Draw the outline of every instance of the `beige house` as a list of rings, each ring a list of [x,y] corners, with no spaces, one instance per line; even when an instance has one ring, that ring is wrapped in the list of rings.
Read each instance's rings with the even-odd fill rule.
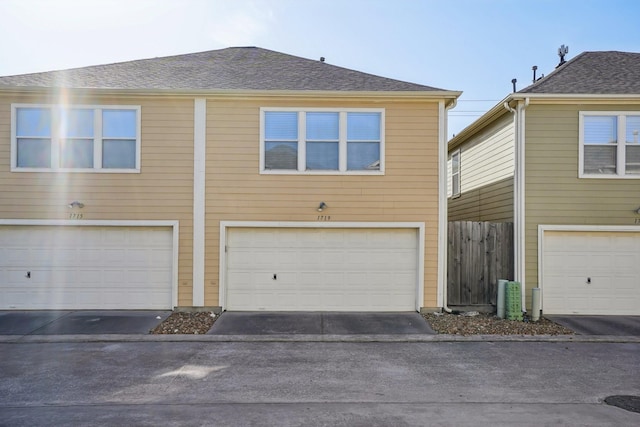
[[[0,78],[0,309],[137,309],[210,308],[218,310],[260,310],[403,311],[442,307],[446,240],[446,111],[461,93],[389,79],[263,49],[233,48],[185,55]]]
[[[640,102],[640,53],[614,52],[585,52],[558,67],[555,71],[526,88],[508,96],[479,119],[449,141],[448,211],[450,220],[514,222],[515,245],[514,249],[515,279],[524,283],[523,294],[530,306],[530,288],[541,287],[543,312],[549,314],[640,314]]]

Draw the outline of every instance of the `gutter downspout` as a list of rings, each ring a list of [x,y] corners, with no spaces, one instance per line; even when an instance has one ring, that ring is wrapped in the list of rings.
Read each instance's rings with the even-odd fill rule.
[[[438,299],[442,298],[440,301],[443,310],[448,313],[452,313],[454,311],[448,307],[447,296],[447,245],[448,209],[447,184],[448,137],[447,139],[448,127],[448,110],[456,107],[458,98],[454,98],[452,102],[447,106],[444,101],[439,101],[439,159],[438,163],[439,167],[439,221],[438,228],[439,232],[438,245],[438,289],[442,291],[439,292]]]
[[[528,97],[523,100],[519,100],[515,109],[509,106],[508,102],[504,102],[504,107],[514,115],[515,153],[514,184],[514,279],[521,283],[521,295],[523,306],[523,311],[526,311],[525,259],[525,110],[531,101]]]

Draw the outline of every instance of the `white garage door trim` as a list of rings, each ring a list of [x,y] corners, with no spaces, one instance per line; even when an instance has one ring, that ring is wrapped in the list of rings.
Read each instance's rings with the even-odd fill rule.
[[[421,304],[424,298],[424,265],[425,247],[424,243],[425,237],[425,224],[418,222],[299,222],[266,222],[260,221],[256,222],[246,221],[220,221],[220,255],[219,282],[220,286],[219,303],[224,311],[227,306],[226,253],[225,248],[227,240],[227,233],[229,228],[307,228],[311,229],[324,228],[344,228],[357,229],[355,228],[369,229],[382,228],[391,229],[395,228],[400,229],[412,229],[417,231],[418,235],[418,243],[417,248],[418,254],[415,290],[416,294],[415,305],[416,312],[420,310]]]
[[[116,227],[172,227],[172,261],[171,300],[172,308],[177,306],[178,296],[178,260],[179,238],[179,221],[151,220],[82,220],[78,221],[70,220],[33,220],[11,219],[0,219],[0,226],[62,226],[85,227],[98,226],[107,227],[111,226]]]
[[[616,226],[596,225],[592,226],[578,225],[538,225],[538,285],[541,289],[542,295],[542,309],[544,313],[545,286],[544,279],[545,264],[544,266],[545,242],[545,232],[552,232],[556,231],[563,232],[593,232],[640,233],[640,226]]]

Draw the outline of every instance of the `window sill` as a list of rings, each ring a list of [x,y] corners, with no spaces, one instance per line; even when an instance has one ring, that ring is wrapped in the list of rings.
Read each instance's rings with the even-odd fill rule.
[[[385,175],[384,171],[344,171],[346,172],[338,171],[316,170],[305,171],[289,170],[263,170],[259,172],[262,175],[317,175],[344,176],[348,175],[371,176],[381,176]]]
[[[39,168],[11,168],[11,172],[26,173],[100,173],[111,174],[115,173],[122,174],[131,174],[140,173],[140,169],[79,169],[67,169],[59,168],[61,169]]]
[[[634,175],[630,174],[626,175],[606,174],[582,174],[577,178],[582,179],[640,179],[640,174],[636,174]]]

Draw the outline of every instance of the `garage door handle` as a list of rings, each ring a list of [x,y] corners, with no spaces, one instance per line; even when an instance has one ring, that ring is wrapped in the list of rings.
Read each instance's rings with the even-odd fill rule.
[[[273,274],[273,280],[277,280],[277,274]]]
[[[587,284],[591,284],[591,279],[589,276],[586,281]]]
[[[25,276],[27,278],[31,278],[31,273],[32,272],[28,271]]]

